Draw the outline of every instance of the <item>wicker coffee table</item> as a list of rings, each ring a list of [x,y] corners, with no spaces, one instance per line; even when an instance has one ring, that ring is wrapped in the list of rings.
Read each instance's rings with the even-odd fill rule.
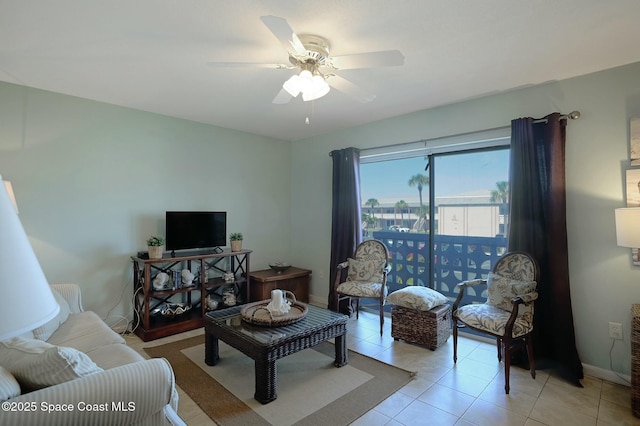
[[[220,361],[218,342],[220,340],[237,349],[255,361],[255,399],[263,404],[269,403],[277,398],[277,375],[276,360],[316,345],[335,337],[335,367],[342,367],[348,363],[346,337],[348,316],[308,305],[308,312],[304,318],[295,323],[283,326],[273,327],[253,325],[243,321],[240,312],[241,306],[208,312],[205,317],[205,361],[207,365],[214,366]]]

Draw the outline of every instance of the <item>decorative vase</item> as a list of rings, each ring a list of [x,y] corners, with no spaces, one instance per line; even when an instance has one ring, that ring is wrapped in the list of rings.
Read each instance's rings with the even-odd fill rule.
[[[163,255],[164,250],[164,246],[148,246],[148,254],[150,259],[161,259]]]
[[[231,250],[232,252],[236,252],[241,251],[242,247],[242,240],[234,240],[230,242],[231,246]]]

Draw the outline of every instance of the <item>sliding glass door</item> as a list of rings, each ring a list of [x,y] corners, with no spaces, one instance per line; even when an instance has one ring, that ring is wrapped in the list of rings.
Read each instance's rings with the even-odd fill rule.
[[[442,152],[407,158],[392,158],[381,161],[364,161],[361,165],[361,185],[364,238],[375,238],[384,242],[390,251],[392,270],[387,281],[390,292],[408,285],[419,285],[433,288],[451,298],[455,296],[455,285],[462,280],[483,277],[505,250],[508,219],[509,146],[503,146],[462,151]]]

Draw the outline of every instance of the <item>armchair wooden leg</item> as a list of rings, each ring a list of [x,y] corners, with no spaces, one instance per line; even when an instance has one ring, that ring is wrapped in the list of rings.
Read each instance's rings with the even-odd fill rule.
[[[380,303],[379,307],[380,323],[380,334],[382,337],[383,333],[384,315],[384,300],[381,300]]]
[[[532,378],[535,379],[536,374],[535,371],[535,362],[533,348],[532,340],[531,335],[527,335],[525,338],[525,342],[526,346],[529,365],[530,373]]]
[[[497,355],[499,363],[501,360],[502,362],[502,356],[501,339],[499,338],[496,339],[497,349]]]
[[[457,353],[458,333],[458,328],[457,321],[454,317],[453,322],[453,346],[454,350],[453,351],[453,355],[454,363],[458,362],[457,361]]]
[[[504,355],[505,375],[505,393],[509,395],[510,387],[509,381],[510,375],[511,353],[511,343],[510,339],[503,339],[502,343]]]

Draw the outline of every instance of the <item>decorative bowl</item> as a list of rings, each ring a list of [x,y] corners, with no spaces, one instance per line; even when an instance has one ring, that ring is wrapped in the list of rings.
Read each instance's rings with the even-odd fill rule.
[[[153,315],[159,314],[165,317],[170,318],[176,317],[181,315],[187,312],[191,309],[191,305],[180,303],[166,303],[156,308],[150,312]]]
[[[278,273],[283,273],[281,272],[285,271],[291,267],[292,266],[288,264],[283,262],[274,262],[269,264],[270,268]]]

